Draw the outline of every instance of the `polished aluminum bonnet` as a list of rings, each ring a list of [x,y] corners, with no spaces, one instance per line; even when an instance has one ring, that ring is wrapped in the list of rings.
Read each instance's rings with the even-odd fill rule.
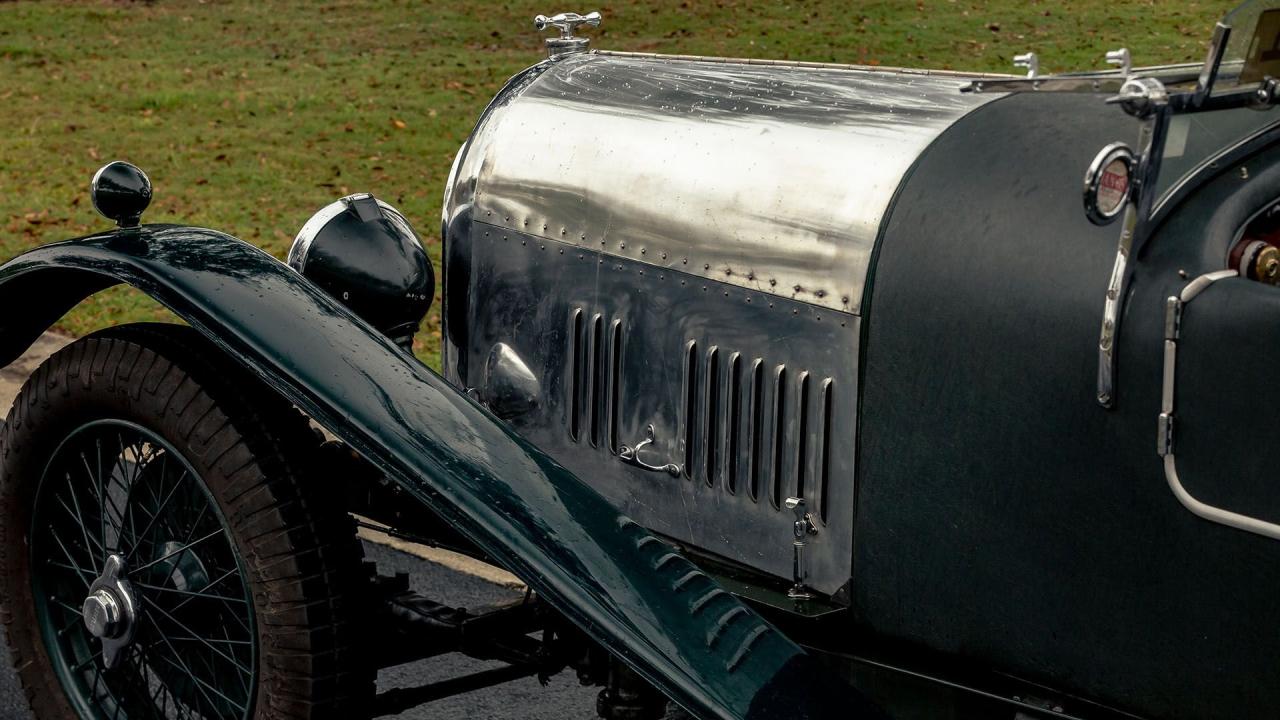
[[[463,150],[446,194],[446,216],[465,202],[474,202],[473,217],[479,222],[854,314],[859,313],[872,249],[892,198],[907,171],[931,141],[963,115],[995,98],[958,91],[972,76],[908,71],[590,52],[555,58],[518,77],[496,98]]]

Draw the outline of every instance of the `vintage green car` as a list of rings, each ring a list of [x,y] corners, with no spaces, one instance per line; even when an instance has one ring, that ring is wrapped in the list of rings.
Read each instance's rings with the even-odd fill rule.
[[[1035,55],[1018,56],[1025,76],[603,52],[575,33],[600,15],[538,16],[537,27],[558,29],[546,59],[513,77],[486,109],[450,171],[442,217],[443,376],[418,363],[408,346],[433,298],[436,279],[419,238],[401,212],[365,193],[340,199],[306,222],[285,263],[220,231],[140,222],[153,188],[138,167],[112,162],[92,180],[92,202],[118,229],[36,249],[0,267],[0,362],[9,363],[81,299],[117,284],[133,285],[165,305],[182,323],[119,326],[79,339],[44,362],[23,387],[0,436],[0,615],[23,687],[37,718],[352,718],[390,714],[451,693],[567,670],[602,688],[595,711],[603,718],[1276,718],[1280,705],[1280,555],[1280,497],[1271,480],[1280,311],[1280,1],[1253,0],[1218,23],[1204,65],[1136,68],[1117,50],[1107,71],[1042,77]],[[363,564],[357,523],[466,554],[514,573],[530,588],[521,603],[478,611],[451,607]],[[506,664],[477,675],[374,695],[378,669],[456,651]]]

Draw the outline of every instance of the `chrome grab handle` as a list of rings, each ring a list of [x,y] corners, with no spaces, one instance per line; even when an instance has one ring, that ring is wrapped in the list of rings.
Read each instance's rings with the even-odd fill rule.
[[[646,438],[634,446],[623,445],[619,451],[619,458],[625,463],[647,471],[658,472],[664,472],[674,477],[678,477],[681,473],[681,467],[673,463],[662,465],[655,465],[647,463],[639,458],[639,451],[655,441],[655,427],[650,423],[646,428]]]
[[[561,13],[548,17],[544,15],[537,15],[534,20],[535,28],[540,31],[550,27],[560,28],[562,39],[570,39],[577,28],[583,25],[594,27],[599,27],[602,17],[598,11],[582,15],[575,13]]]

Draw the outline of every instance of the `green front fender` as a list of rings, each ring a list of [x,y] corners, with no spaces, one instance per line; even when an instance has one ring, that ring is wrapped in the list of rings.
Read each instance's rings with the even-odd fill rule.
[[[623,516],[599,494],[295,272],[262,251],[220,232],[180,226],[146,226],[40,247],[0,267],[0,366],[13,361],[38,335],[84,297],[114,284],[127,283],[155,298],[378,466],[410,493],[530,585],[563,614],[692,713],[705,718],[846,718],[874,713],[848,687],[839,687],[795,644],[636,523]]]

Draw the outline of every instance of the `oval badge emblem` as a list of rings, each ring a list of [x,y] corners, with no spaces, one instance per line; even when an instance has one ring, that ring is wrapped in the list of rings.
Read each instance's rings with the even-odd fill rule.
[[[1084,180],[1084,202],[1086,214],[1091,222],[1098,225],[1107,225],[1122,214],[1129,197],[1134,159],[1131,149],[1125,143],[1114,143],[1102,149],[1090,165]]]

